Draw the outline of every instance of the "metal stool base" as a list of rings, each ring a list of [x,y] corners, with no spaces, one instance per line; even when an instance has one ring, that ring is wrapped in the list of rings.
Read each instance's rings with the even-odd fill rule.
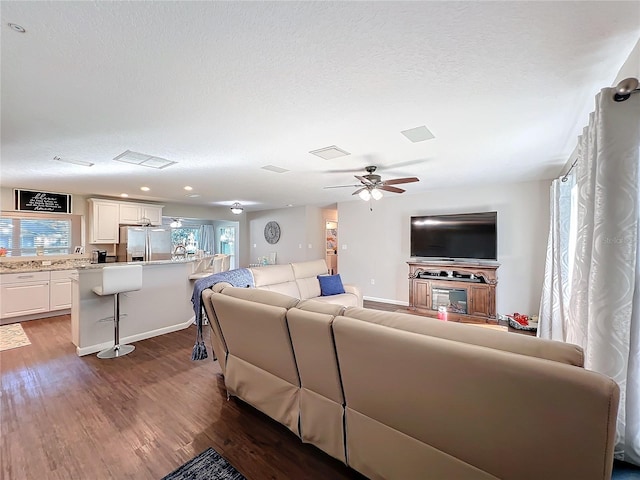
[[[126,355],[134,351],[135,347],[131,345],[120,345],[116,346],[100,351],[97,355],[97,357],[102,359],[115,358]]]

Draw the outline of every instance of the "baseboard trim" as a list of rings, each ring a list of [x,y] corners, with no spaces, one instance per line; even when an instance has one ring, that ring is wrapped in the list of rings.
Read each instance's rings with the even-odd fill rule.
[[[400,301],[396,300],[393,300],[382,298],[363,296],[363,300],[373,301],[383,303],[401,306],[407,306],[410,304],[407,302]]]
[[[19,316],[15,316],[7,317],[0,319],[0,325],[4,325],[12,323],[19,323],[27,321],[42,319],[57,316],[66,315],[71,313],[71,308],[66,308],[68,309],[52,310],[45,312]]]
[[[138,341],[170,333],[187,328],[195,322],[195,316],[193,316],[188,320],[178,324],[149,331],[121,338],[120,341],[121,344],[129,344]],[[76,352],[78,356],[82,356],[99,352],[100,351],[112,347],[114,342],[112,341],[92,345],[80,348],[81,347],[76,347]]]

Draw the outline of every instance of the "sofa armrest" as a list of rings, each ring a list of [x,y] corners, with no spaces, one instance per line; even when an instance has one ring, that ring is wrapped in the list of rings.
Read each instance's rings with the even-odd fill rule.
[[[213,292],[220,293],[224,288],[233,286],[231,283],[227,282],[219,282],[210,287],[210,288]]]
[[[361,290],[357,286],[350,284],[346,284],[342,285],[344,286],[345,293],[349,293],[355,295],[358,300],[358,304],[361,308],[363,305],[363,298]]]

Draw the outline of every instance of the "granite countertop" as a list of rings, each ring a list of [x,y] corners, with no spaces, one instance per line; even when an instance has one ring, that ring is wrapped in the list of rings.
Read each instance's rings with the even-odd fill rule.
[[[127,265],[138,264],[143,266],[148,265],[175,264],[189,263],[202,259],[190,258],[171,260],[161,260],[146,262],[115,262],[92,264],[89,258],[70,258],[72,259],[32,260],[26,260],[22,261],[18,260],[4,261],[0,263],[0,274],[49,271],[62,270],[72,270],[76,269],[81,270],[96,269],[100,269],[106,266]]]

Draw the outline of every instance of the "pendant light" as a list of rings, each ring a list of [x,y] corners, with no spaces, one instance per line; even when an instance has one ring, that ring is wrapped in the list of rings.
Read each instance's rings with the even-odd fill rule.
[[[235,202],[230,208],[231,212],[236,215],[238,215],[242,213],[243,212],[243,208],[239,202]]]

